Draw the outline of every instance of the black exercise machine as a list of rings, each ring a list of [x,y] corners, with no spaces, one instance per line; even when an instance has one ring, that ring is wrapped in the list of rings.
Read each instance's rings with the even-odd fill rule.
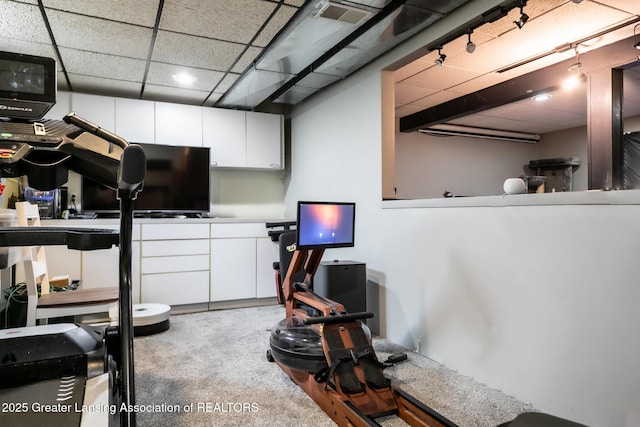
[[[90,250],[119,246],[119,326],[102,329],[66,323],[2,330],[0,336],[0,399],[8,405],[0,414],[0,425],[79,425],[83,416],[106,416],[110,425],[135,426],[135,405],[131,279],[131,250],[134,200],[142,189],[146,168],[145,154],[141,148],[71,113],[62,120],[39,120],[55,102],[55,61],[49,58],[0,52],[0,65],[6,77],[14,80],[0,82],[0,110],[6,118],[0,119],[0,177],[27,177],[29,186],[41,190],[55,189],[67,182],[69,169],[116,191],[120,204],[120,232],[80,228],[22,227],[0,228],[0,246],[65,245],[71,249]]]
[[[274,362],[320,406],[337,425],[347,427],[379,427],[378,418],[395,415],[411,426],[456,427],[455,423],[399,388],[383,375],[383,369],[407,358],[403,353],[392,354],[384,363],[379,361],[372,346],[370,332],[362,320],[372,317],[372,312],[348,313],[342,304],[313,293],[313,279],[325,250],[331,247],[354,246],[355,203],[298,202],[296,232],[285,231],[279,236],[281,245],[286,234],[295,241],[286,240],[283,244],[296,249],[291,253],[281,248],[280,269],[285,268],[286,274],[282,281],[286,317],[272,328],[267,360]],[[580,424],[542,413],[525,413],[498,427],[586,427]]]

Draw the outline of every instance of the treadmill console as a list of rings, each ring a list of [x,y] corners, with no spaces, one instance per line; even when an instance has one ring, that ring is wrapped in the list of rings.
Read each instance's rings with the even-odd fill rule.
[[[7,117],[16,119],[31,120],[42,118],[46,113],[56,102],[56,68],[55,59],[8,52],[0,52],[0,117]]]

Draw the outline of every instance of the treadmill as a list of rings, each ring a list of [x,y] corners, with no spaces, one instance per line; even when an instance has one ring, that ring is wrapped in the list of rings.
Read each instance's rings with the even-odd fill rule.
[[[0,425],[135,426],[135,407],[131,278],[131,250],[134,200],[142,189],[146,168],[146,159],[143,149],[72,113],[59,120],[40,120],[55,102],[56,84],[56,68],[54,59],[0,51],[0,174],[2,178],[27,176],[28,186],[41,190],[53,190],[67,182],[69,169],[115,190],[120,203],[120,231],[80,228],[37,227],[0,227],[0,269],[8,268],[19,260],[5,248],[40,245],[65,245],[70,249],[95,250],[119,246],[119,325],[102,328],[65,323],[0,330]]]

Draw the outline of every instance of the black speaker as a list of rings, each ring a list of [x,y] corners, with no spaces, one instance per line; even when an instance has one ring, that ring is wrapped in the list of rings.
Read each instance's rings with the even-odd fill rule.
[[[61,212],[68,209],[68,188],[63,186],[59,188],[60,212],[61,210]]]
[[[336,261],[322,261],[314,277],[313,286],[314,292],[324,297],[331,299],[344,305],[348,313],[367,312],[366,277],[366,264],[360,262],[345,260],[338,260]]]

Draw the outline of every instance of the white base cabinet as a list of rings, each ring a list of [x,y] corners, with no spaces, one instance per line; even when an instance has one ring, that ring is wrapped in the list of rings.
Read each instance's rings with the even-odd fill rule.
[[[132,303],[160,303],[174,306],[273,297],[277,296],[273,262],[278,260],[278,246],[268,236],[264,223],[231,222],[227,223],[212,223],[208,221],[183,223],[173,220],[169,221],[134,223],[132,249]],[[69,274],[74,279],[82,279],[82,285],[86,288],[117,285],[119,281],[119,253],[116,247],[105,250],[87,251],[69,250],[65,247],[53,246],[47,248],[48,263],[53,274]],[[75,227],[106,228],[117,229],[117,223],[102,223],[97,220],[71,224]],[[69,227],[69,221],[53,220],[47,226]]]
[[[142,303],[159,303],[173,305],[204,303],[209,302],[209,224],[173,224],[141,224],[141,264],[140,268],[141,278],[140,299]]]
[[[256,298],[277,297],[275,273],[273,266],[273,261],[279,261],[279,254],[278,243],[272,241],[270,237],[256,238],[256,252],[257,256],[256,271]]]
[[[256,298],[256,238],[240,238],[238,239],[213,239],[211,257],[211,301],[223,301],[252,298]]]

